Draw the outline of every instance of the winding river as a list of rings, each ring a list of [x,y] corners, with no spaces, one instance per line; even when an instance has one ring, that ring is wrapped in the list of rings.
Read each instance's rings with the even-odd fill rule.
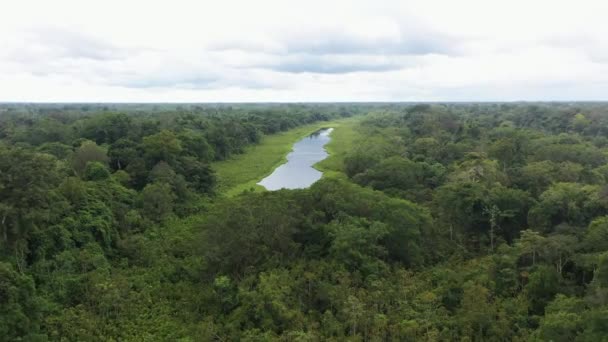
[[[268,190],[278,190],[283,188],[290,189],[296,189],[307,188],[322,177],[322,173],[311,166],[326,158],[328,154],[323,147],[330,141],[330,134],[333,128],[324,128],[295,143],[292,151],[287,156],[287,162],[276,168],[273,173],[262,180],[258,184],[263,186]]]

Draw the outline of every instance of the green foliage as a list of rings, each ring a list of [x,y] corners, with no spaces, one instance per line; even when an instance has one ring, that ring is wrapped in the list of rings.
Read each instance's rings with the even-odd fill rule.
[[[327,219],[331,220],[340,218],[343,214],[360,217],[382,222],[388,224],[388,233],[383,241],[388,253],[388,257],[405,263],[409,265],[421,265],[424,261],[424,254],[420,246],[428,237],[428,227],[430,219],[426,210],[408,201],[388,198],[382,193],[361,188],[354,185],[337,180],[328,180],[315,184],[311,189],[313,198],[320,210],[324,212]]]
[[[164,130],[156,134],[144,137],[142,147],[144,151],[146,158],[153,164],[163,161],[170,163],[174,163],[177,156],[182,150],[181,143],[173,132],[168,130]]]
[[[531,225],[545,231],[551,231],[556,226],[561,223],[566,223],[572,225],[587,225],[591,218],[605,212],[604,206],[599,200],[599,189],[595,186],[582,186],[576,183],[556,183],[540,195],[538,204],[531,209],[529,215],[529,220]]]
[[[534,271],[531,275],[528,283],[525,288],[525,293],[530,304],[530,312],[537,315],[543,315],[544,309],[548,302],[552,300],[556,293],[558,293],[559,281],[559,275],[553,268],[543,265]]]
[[[538,331],[538,336],[541,340],[552,341],[574,341],[578,335],[582,332],[584,324],[582,314],[585,309],[585,305],[583,301],[579,299],[567,297],[563,295],[558,295],[547,307],[545,315],[541,320],[540,327]]]
[[[73,148],[71,146],[58,142],[47,142],[37,147],[37,151],[44,153],[50,154],[54,156],[59,159],[67,159],[72,152],[73,152]]]
[[[133,127],[131,117],[124,113],[104,113],[90,117],[83,121],[82,136],[86,138],[94,141],[99,144],[111,144],[119,139],[124,138],[133,133],[130,131]]]
[[[259,267],[265,260],[276,258],[284,258],[295,252],[296,243],[292,240],[297,231],[297,221],[299,214],[296,204],[278,195],[268,193],[260,195],[239,197],[233,201],[225,201],[217,205],[214,211],[207,215],[203,224],[203,235],[202,242],[204,256],[215,266],[214,270],[226,273],[230,273],[238,276],[250,269]]]
[[[404,198],[416,200],[428,197],[428,190],[433,188],[441,183],[446,169],[440,164],[429,164],[425,162],[414,162],[404,158],[395,156],[383,160],[373,167],[369,167],[366,171],[357,174],[353,179],[356,182],[363,185],[368,185],[375,189],[396,195]]]
[[[134,141],[126,138],[120,138],[110,145],[108,152],[108,156],[110,159],[110,163],[113,168],[119,170],[123,169],[129,166],[129,164],[137,160],[139,156],[137,145]]]
[[[97,145],[96,143],[89,141],[84,141],[75,151],[72,157],[71,165],[76,175],[83,177],[85,173],[87,166],[88,162],[97,162],[102,164],[106,164],[108,162],[108,158],[105,150]]]
[[[93,162],[88,162],[84,171],[83,179],[91,181],[96,181],[108,179],[110,177],[110,173],[106,166],[99,162],[95,161]]]
[[[15,256],[20,262],[24,259],[27,248],[25,243],[32,233],[38,229],[42,229],[48,224],[51,213],[51,207],[54,195],[53,191],[60,179],[55,158],[51,156],[32,152],[18,148],[3,149],[0,145],[0,222],[2,254],[8,253],[9,249],[13,251]]]
[[[608,114],[605,104],[485,104],[171,105],[11,105],[0,120],[0,340],[17,341],[94,340],[245,341],[536,341],[603,341],[608,335],[608,227],[606,194]],[[331,156],[317,165],[325,177],[308,189],[270,192],[245,191],[278,164],[297,138],[326,125],[336,128],[327,149]],[[364,111],[371,113],[361,118],[347,118]]]
[[[154,221],[160,222],[167,218],[171,214],[173,213],[174,204],[176,197],[169,183],[153,183],[148,185],[141,191],[141,196],[142,208],[144,216]]]
[[[376,274],[381,274],[385,267],[384,263],[379,261],[385,258],[388,254],[386,249],[381,243],[390,234],[390,228],[385,224],[378,222],[370,223],[363,219],[350,219],[345,222],[332,222],[327,227],[329,237],[332,241],[329,251],[331,255],[352,271],[359,270],[363,275]]]
[[[41,304],[36,296],[35,283],[31,276],[24,275],[14,269],[12,265],[4,262],[0,262],[0,336],[5,340],[33,339],[39,330],[40,308]]]
[[[608,250],[608,217],[605,216],[597,218],[591,222],[586,232],[582,242],[585,249],[590,252],[600,252]]]
[[[199,132],[192,130],[187,130],[180,133],[178,137],[180,141],[183,148],[185,154],[196,158],[201,161],[206,162],[211,162],[214,158],[214,151],[211,145],[207,141],[203,134]]]

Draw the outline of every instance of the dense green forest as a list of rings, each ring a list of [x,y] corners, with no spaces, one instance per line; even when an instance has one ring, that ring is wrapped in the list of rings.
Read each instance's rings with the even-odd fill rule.
[[[608,341],[608,103],[591,103],[379,104],[143,105],[45,105],[5,104],[0,107],[0,339],[7,341],[601,341]],[[230,197],[218,190],[214,163],[242,153],[266,136],[308,124],[356,116],[357,124],[336,128],[333,144],[340,144],[340,134],[356,139],[344,157],[332,155],[335,170],[306,190],[248,191]]]

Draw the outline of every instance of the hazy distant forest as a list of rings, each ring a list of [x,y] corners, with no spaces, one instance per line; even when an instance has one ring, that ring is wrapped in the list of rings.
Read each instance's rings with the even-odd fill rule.
[[[0,341],[608,341],[608,103],[545,103],[345,104],[245,104],[225,105],[0,104]],[[266,138],[308,125],[334,121],[349,123],[336,128],[332,140],[326,175],[308,189],[271,191],[247,190],[233,196],[225,193],[218,165],[248,152]]]

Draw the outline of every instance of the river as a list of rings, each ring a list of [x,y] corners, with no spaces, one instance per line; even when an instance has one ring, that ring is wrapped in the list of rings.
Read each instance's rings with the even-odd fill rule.
[[[294,144],[292,151],[287,156],[287,162],[276,168],[272,174],[261,180],[258,184],[263,186],[268,190],[278,190],[283,188],[290,189],[296,189],[307,188],[322,177],[322,173],[311,166],[326,158],[328,154],[323,147],[331,140],[330,134],[334,128],[324,128],[306,137]]]

